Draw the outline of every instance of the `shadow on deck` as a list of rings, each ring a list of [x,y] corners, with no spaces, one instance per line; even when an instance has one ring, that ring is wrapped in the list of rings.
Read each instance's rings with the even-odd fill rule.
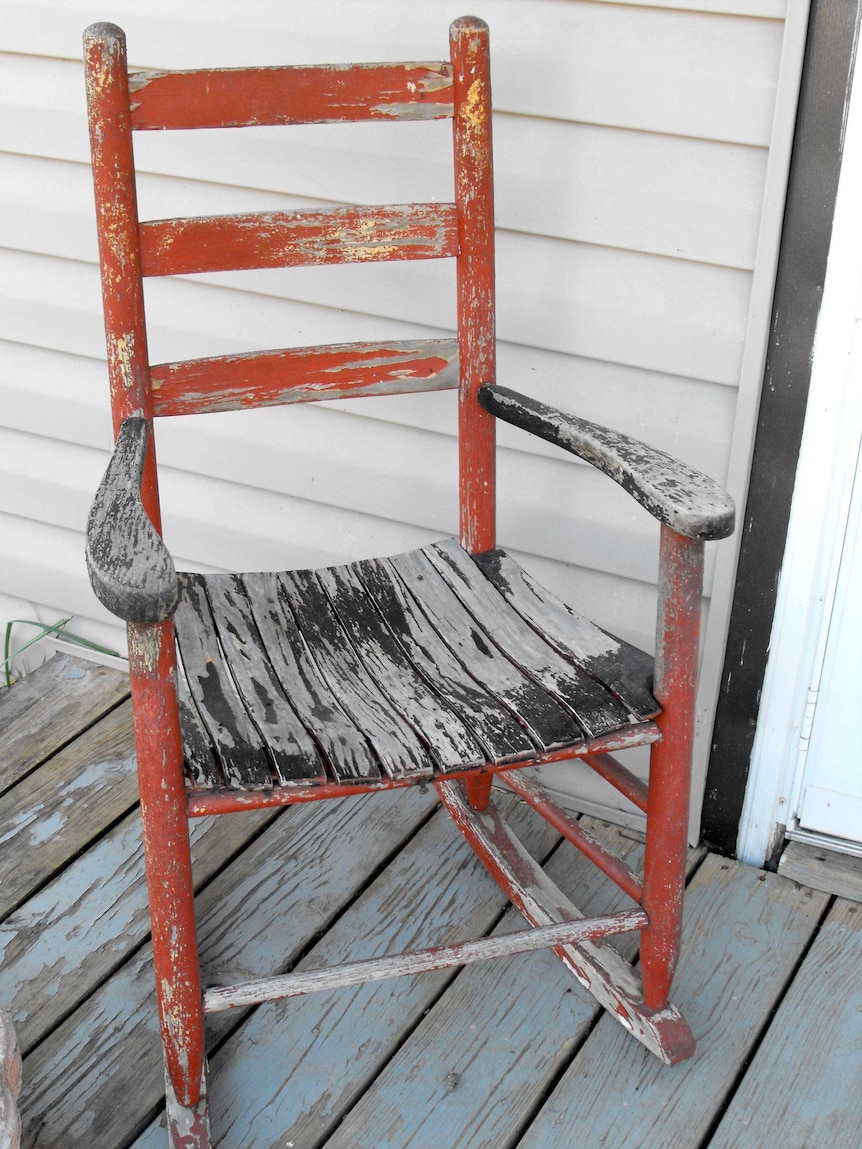
[[[862,1125],[862,907],[699,850],[691,853],[683,958],[673,993],[700,1042],[694,1059],[671,1068],[659,1064],[605,1015],[548,951],[210,1017],[211,1106],[215,1143],[221,1146],[347,1149],[484,1149],[590,1146],[662,1149],[848,1148],[859,1144]],[[50,1149],[165,1146],[161,1057],[156,1021],[127,686],[122,674],[63,655],[0,696],[0,913],[0,1005],[12,1013],[23,1052],[22,1145]],[[236,981],[301,964],[322,965],[517,928],[521,923],[430,794],[415,790],[197,821],[194,835],[202,960],[212,982]],[[513,801],[512,820],[567,894],[588,914],[621,908],[619,892],[524,807]],[[589,820],[592,829],[637,865],[642,845],[636,833]],[[614,941],[631,957],[632,935]]]

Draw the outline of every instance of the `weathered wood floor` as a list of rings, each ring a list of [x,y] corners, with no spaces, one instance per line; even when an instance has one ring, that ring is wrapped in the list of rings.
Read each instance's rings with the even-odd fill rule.
[[[862,907],[700,851],[692,853],[684,956],[674,992],[700,1043],[694,1060],[670,1069],[659,1065],[606,1016],[548,953],[382,983],[211,1019],[211,1097],[215,1140],[219,1146],[399,1149],[594,1147],[838,1149],[862,1145]],[[0,696],[0,843],[0,1003],[13,1013],[24,1053],[23,1145],[57,1149],[165,1145],[160,1119],[162,1084],[149,953],[129,707],[121,674],[61,656]],[[234,980],[298,963],[316,965],[512,928],[517,920],[430,795],[416,790],[197,824],[201,948],[213,980]],[[603,912],[613,900],[577,855],[522,810],[512,815],[558,882],[587,912]],[[637,862],[638,836],[599,824],[601,832]]]

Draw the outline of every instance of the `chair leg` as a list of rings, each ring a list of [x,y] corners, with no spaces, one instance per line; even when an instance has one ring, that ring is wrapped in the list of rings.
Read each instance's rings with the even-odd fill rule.
[[[156,988],[167,1076],[170,1083],[168,1098],[176,1113],[168,1121],[177,1127],[171,1143],[189,1149],[209,1149],[204,1087],[205,1055],[203,1007],[195,928],[194,895],[178,705],[176,700],[174,635],[171,622],[144,626],[129,625],[129,656],[145,861],[151,920]]]
[[[679,955],[688,840],[688,827],[703,566],[703,544],[662,527],[658,626],[654,692],[663,710],[657,721],[662,731],[662,740],[651,749],[642,906],[651,920],[641,939],[640,956],[645,1006],[660,1011],[667,1002]]]
[[[493,775],[488,773],[468,777],[464,784],[466,794],[471,807],[478,812],[486,811],[490,801],[493,779]]]
[[[682,924],[682,911],[686,869],[689,794],[689,768],[667,743],[660,743],[652,750],[650,762],[650,793],[647,816],[647,832],[644,863],[644,890],[642,904],[650,919],[650,925],[642,933],[640,947],[640,963],[645,1006],[653,1010],[661,1010],[667,1003],[679,955]]]
[[[166,1109],[169,1149],[211,1149],[211,1141],[206,1084],[206,1067],[205,1065],[197,1104],[190,1108],[179,1103],[169,1073],[165,1072]]]

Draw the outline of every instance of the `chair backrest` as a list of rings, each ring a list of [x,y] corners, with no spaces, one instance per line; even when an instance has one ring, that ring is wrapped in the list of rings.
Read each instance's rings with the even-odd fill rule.
[[[495,379],[494,243],[488,31],[483,22],[467,16],[450,27],[450,60],[439,62],[269,67],[128,74],[124,32],[110,23],[93,25],[85,34],[88,105],[109,370],[115,433],[128,415],[165,416],[312,400],[457,387],[459,392],[461,542],[473,553],[494,547],[494,420],[475,400],[478,387]],[[443,118],[452,118],[455,203],[373,206],[146,221],[138,218],[132,135],[133,131]],[[457,259],[457,338],[419,342],[359,343],[276,350],[155,365],[149,363],[142,278],[212,271],[444,257]],[[142,486],[145,507],[156,527],[160,527],[155,457],[151,449]]]

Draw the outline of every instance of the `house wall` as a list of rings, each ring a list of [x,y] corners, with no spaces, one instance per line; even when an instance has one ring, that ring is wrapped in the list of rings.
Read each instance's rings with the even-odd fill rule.
[[[491,24],[497,181],[499,381],[678,453],[744,497],[768,317],[805,24],[805,0],[679,0],[675,4],[521,0],[486,0],[475,9]],[[80,55],[80,32],[91,21],[110,18],[126,28],[133,67],[162,68],[446,56],[446,27],[464,5],[435,0],[408,9],[396,0],[321,0],[316,4],[206,0],[41,0],[2,6],[5,52],[0,63],[0,245],[0,612],[75,615],[75,630],[120,648],[124,639],[88,588],[82,556],[87,505],[107,460],[110,438]],[[166,538],[182,568],[208,570],[318,565],[404,549],[457,530],[453,396],[442,393],[163,421],[158,427]],[[138,135],[143,218],[321,204],[451,198],[446,123]],[[442,334],[454,325],[453,267],[429,263],[192,277],[148,284],[150,354],[154,361],[267,347]],[[499,537],[546,585],[619,634],[651,650],[656,591],[657,533],[651,520],[612,484],[585,465],[501,426]],[[703,768],[734,572],[735,543],[708,555],[700,764]],[[600,811],[615,800],[569,771],[557,770],[550,783]]]

